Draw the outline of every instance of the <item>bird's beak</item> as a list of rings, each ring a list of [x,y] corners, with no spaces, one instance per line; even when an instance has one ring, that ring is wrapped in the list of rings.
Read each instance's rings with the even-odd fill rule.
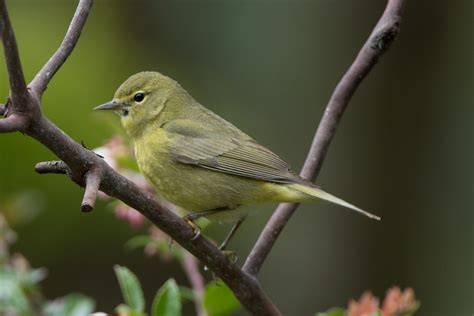
[[[94,108],[93,110],[118,110],[122,109],[125,105],[117,102],[115,101],[111,101],[106,103],[105,103]]]

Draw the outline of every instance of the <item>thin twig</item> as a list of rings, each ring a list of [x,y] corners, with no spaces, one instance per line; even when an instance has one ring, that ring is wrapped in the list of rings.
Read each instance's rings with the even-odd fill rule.
[[[102,176],[102,172],[100,168],[95,167],[91,167],[89,171],[84,176],[83,184],[78,181],[72,177],[72,173],[68,166],[62,161],[50,161],[46,162],[41,162],[35,165],[35,171],[40,174],[52,173],[55,174],[66,174],[70,176],[75,182],[79,182],[78,184],[85,186],[85,191],[81,205],[82,212],[88,212],[92,211],[94,207],[96,202],[100,184]]]
[[[80,0],[67,32],[60,46],[54,54],[48,61],[31,82],[30,86],[40,97],[46,89],[48,84],[55,74],[63,64],[72,52],[78,41],[94,0]]]
[[[28,94],[27,87],[24,76],[19,55],[16,41],[4,0],[0,0],[0,36],[2,40],[4,51],[4,57],[8,72],[11,94],[12,103],[16,106],[25,106],[28,99]]]
[[[301,173],[302,178],[315,179],[319,173],[329,146],[335,134],[344,112],[352,96],[361,82],[394,40],[397,35],[405,2],[404,0],[388,0],[387,6],[373,31],[350,67],[344,75],[332,94],[317,130]],[[299,204],[284,203],[279,205],[276,211],[269,220],[243,266],[243,270],[253,275],[257,275],[262,265],[280,234]]]
[[[85,174],[85,191],[82,203],[81,204],[81,210],[84,212],[91,212],[95,205],[98,193],[102,175],[101,168],[94,168],[90,170]]]
[[[181,260],[181,265],[190,283],[195,295],[194,302],[197,316],[208,316],[203,306],[203,297],[205,285],[205,281],[200,271],[199,267],[199,263],[197,259],[191,254],[185,250],[184,260]]]
[[[46,174],[50,173],[55,174],[67,174],[69,173],[69,169],[66,164],[62,161],[49,161],[45,162],[41,162],[36,164],[34,169],[37,173],[42,174]]]

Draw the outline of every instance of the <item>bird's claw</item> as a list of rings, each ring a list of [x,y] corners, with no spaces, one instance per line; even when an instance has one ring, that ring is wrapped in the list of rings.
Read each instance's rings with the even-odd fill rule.
[[[201,230],[199,226],[193,220],[187,216],[184,216],[183,219],[190,225],[193,230],[194,234],[193,237],[189,240],[193,241],[197,239],[201,234]]]
[[[201,234],[201,230],[200,230],[199,226],[195,225],[197,226],[194,228],[193,227],[194,233],[194,234],[192,238],[191,237],[191,241],[193,241],[197,239]]]
[[[239,259],[238,254],[236,251],[226,250],[221,250],[221,251],[226,258],[233,264],[237,263],[238,259]]]

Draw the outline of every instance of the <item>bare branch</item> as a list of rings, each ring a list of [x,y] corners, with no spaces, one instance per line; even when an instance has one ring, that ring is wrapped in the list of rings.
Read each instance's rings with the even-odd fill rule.
[[[67,59],[73,50],[78,41],[93,3],[93,0],[80,0],[67,32],[59,48],[38,73],[29,86],[40,96],[43,94],[46,89],[49,82]]]
[[[6,133],[10,132],[21,131],[25,129],[27,125],[27,120],[25,116],[18,114],[13,114],[8,117],[3,119],[0,119],[0,133]]]
[[[0,0],[0,35],[3,45],[5,62],[7,67],[10,86],[12,103],[17,107],[20,105],[25,106],[28,94],[27,87],[24,76],[19,55],[16,41],[4,0]]]
[[[81,210],[84,212],[88,212],[92,211],[95,205],[97,198],[102,176],[102,172],[100,167],[91,167],[89,171],[85,173],[83,182],[82,183],[73,177],[72,172],[68,166],[62,161],[50,161],[46,162],[41,162],[35,165],[35,171],[40,174],[52,173],[55,174],[65,174],[70,176],[72,180],[85,187],[85,191],[81,205]]]
[[[94,168],[86,173],[85,178],[85,192],[81,206],[81,210],[84,212],[89,212],[93,210],[97,197],[101,180],[102,174],[100,168]]]
[[[388,0],[385,10],[371,34],[352,64],[336,87],[329,101],[314,138],[309,152],[301,172],[302,177],[308,179],[315,179],[319,173],[329,146],[335,134],[344,112],[347,107],[352,96],[361,82],[377,62],[379,58],[388,48],[398,34],[401,17],[405,4],[405,0]],[[265,227],[243,266],[243,270],[252,275],[257,275],[262,265],[281,232],[299,205],[284,203],[279,205],[277,209]]]
[[[62,161],[49,161],[45,162],[41,162],[37,164],[36,164],[35,168],[34,168],[37,173],[42,174],[46,174],[50,173],[55,174],[68,174],[71,172],[70,171],[66,164]]]
[[[0,116],[3,116],[4,115],[6,111],[6,107],[5,104],[0,104]]]

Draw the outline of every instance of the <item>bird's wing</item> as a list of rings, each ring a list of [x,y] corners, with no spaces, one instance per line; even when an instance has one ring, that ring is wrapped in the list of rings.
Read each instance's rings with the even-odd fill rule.
[[[229,135],[221,135],[211,132],[196,132],[196,129],[190,129],[188,124],[182,124],[182,128],[177,124],[173,124],[169,127],[164,129],[168,131],[169,144],[173,159],[181,163],[195,165],[203,168],[244,177],[280,183],[289,183],[300,182],[303,180],[291,171],[289,165],[278,156],[268,149],[260,145],[250,138],[238,139]]]

